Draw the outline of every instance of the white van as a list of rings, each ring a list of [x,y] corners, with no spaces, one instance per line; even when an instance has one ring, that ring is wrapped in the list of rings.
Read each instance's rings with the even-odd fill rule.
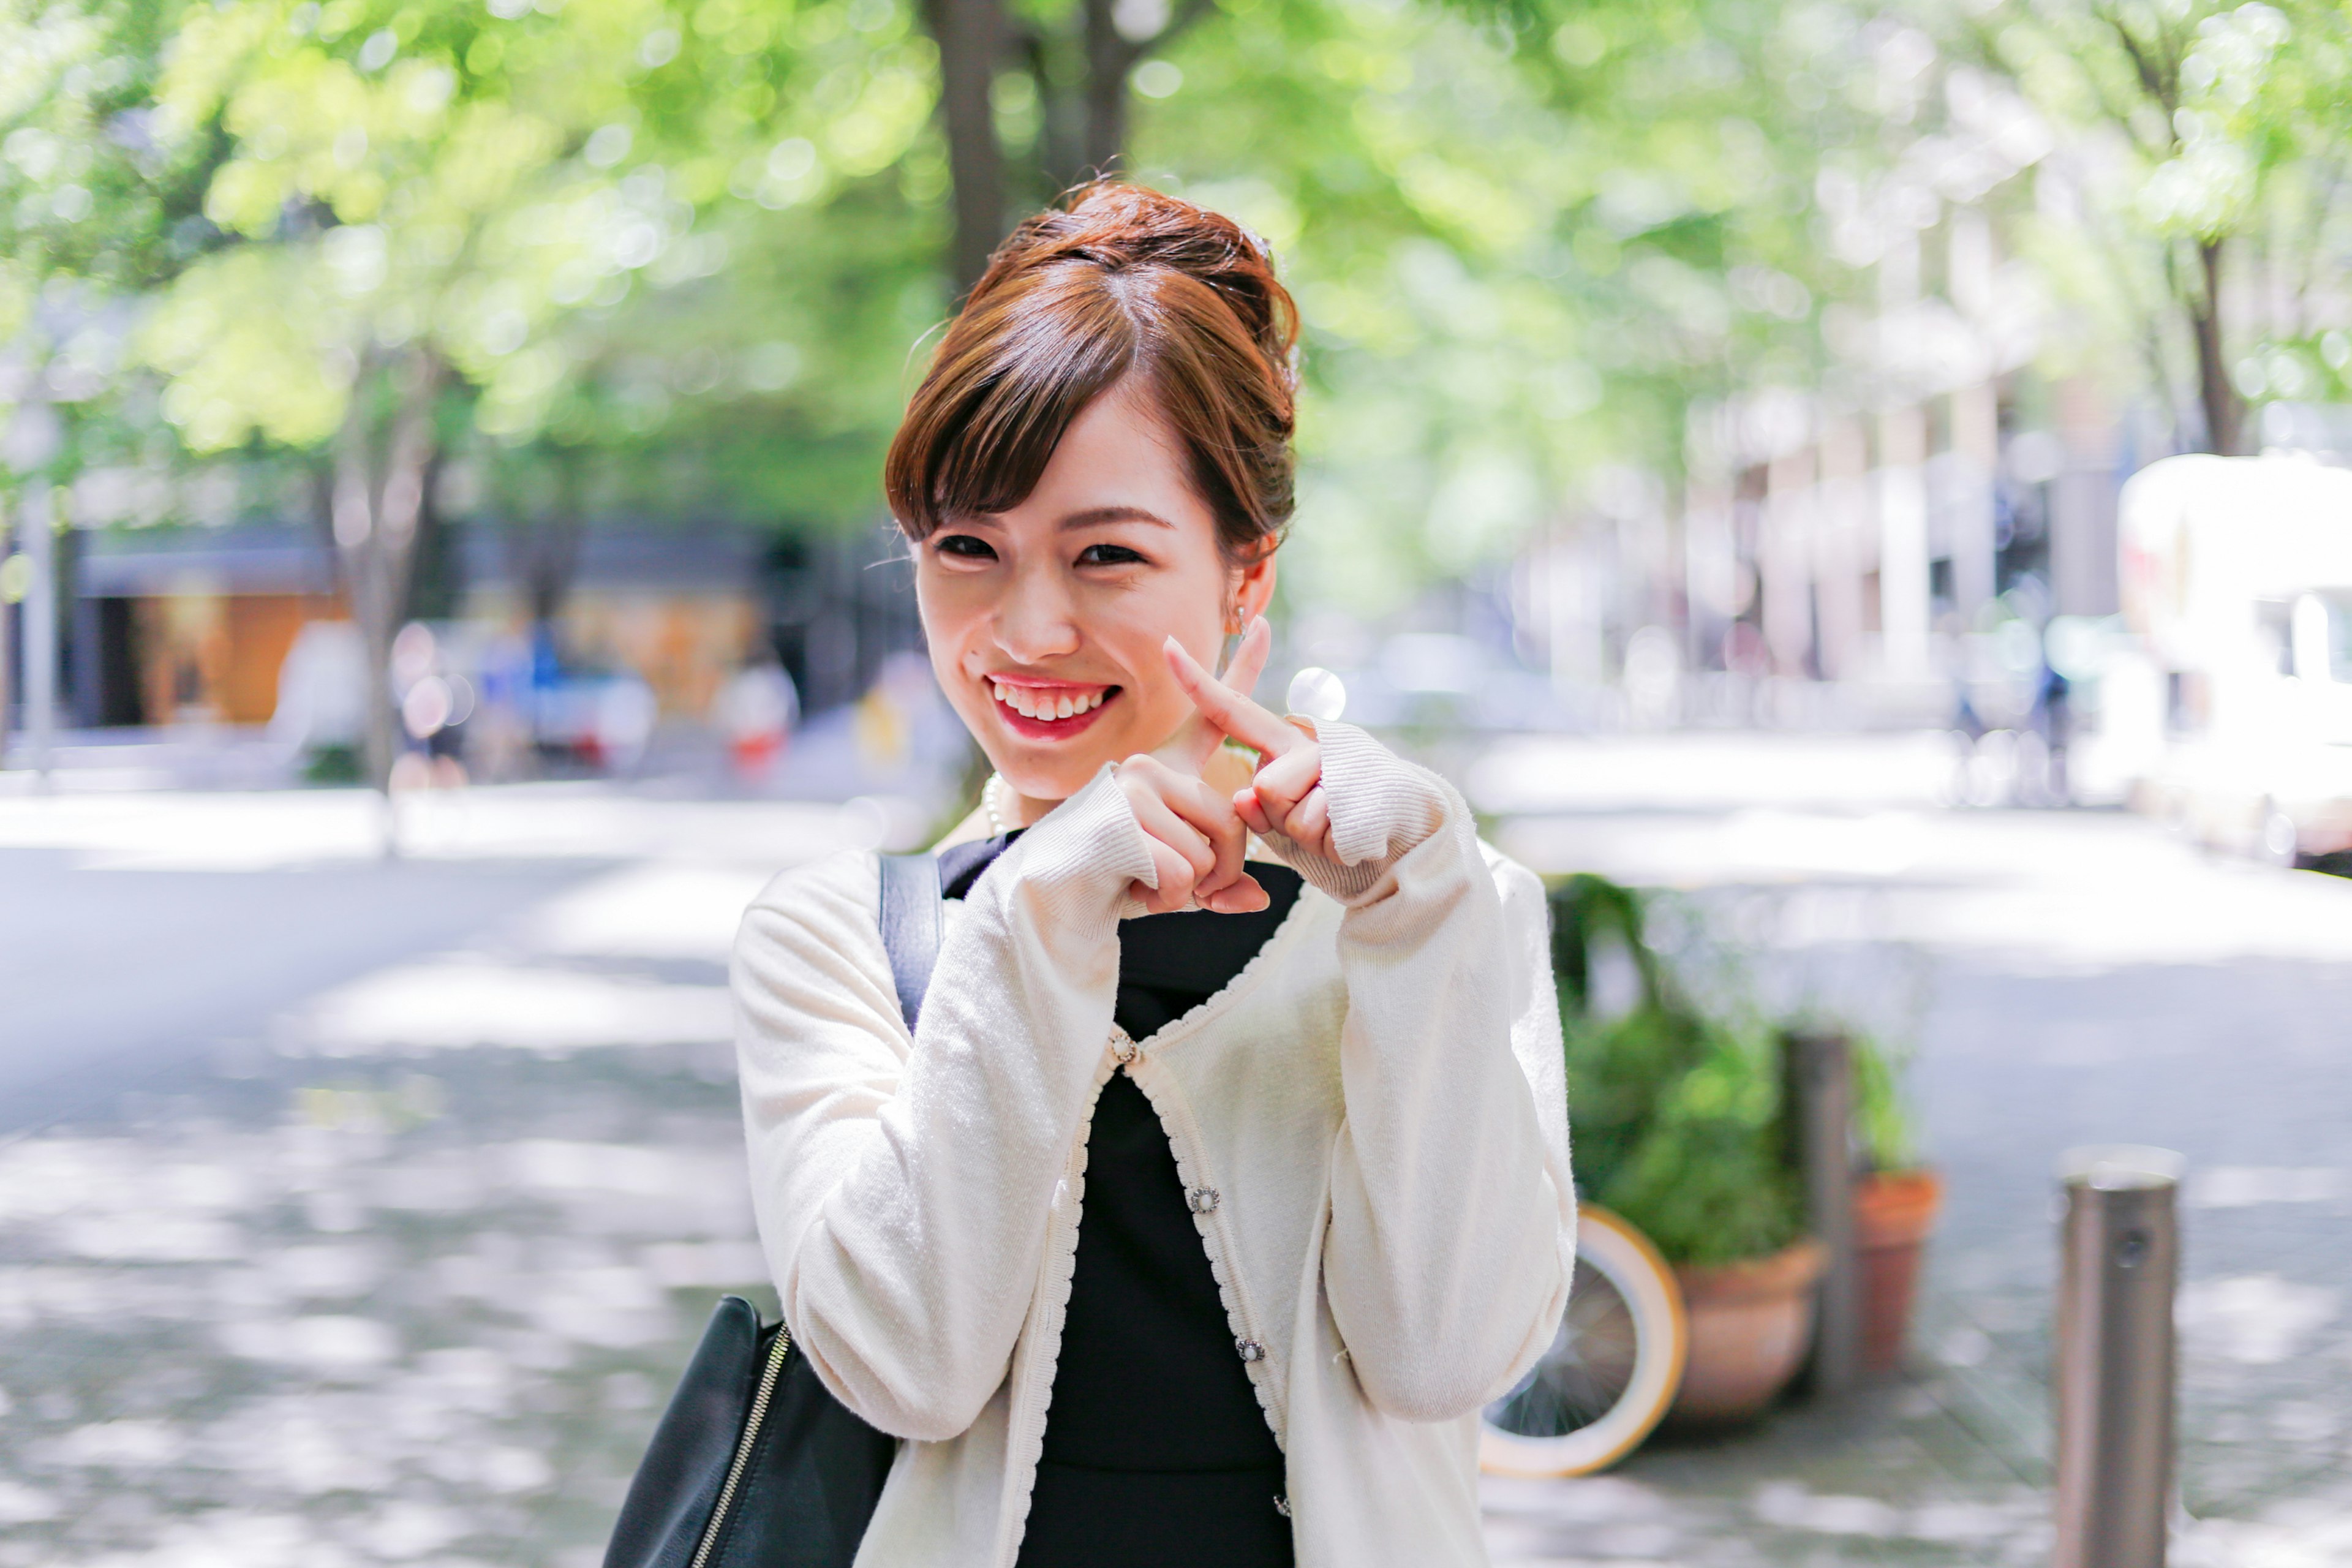
[[[2137,734],[2135,802],[2179,821],[2201,840],[2287,862],[2352,849],[2352,472],[2297,457],[2164,458],[2132,478],[2122,489],[2119,536],[2123,616],[2140,643],[2139,669],[2108,684],[2103,726],[2115,740]]]

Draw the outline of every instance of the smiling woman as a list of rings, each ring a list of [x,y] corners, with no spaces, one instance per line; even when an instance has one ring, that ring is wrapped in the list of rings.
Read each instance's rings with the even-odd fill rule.
[[[992,260],[914,395],[885,473],[892,510],[914,545],[920,611],[939,682],[995,768],[983,805],[938,848],[945,932],[914,1026],[905,1024],[876,910],[882,869],[868,853],[779,877],[749,910],[736,949],[739,1050],[760,1226],[788,1322],[818,1377],[857,1416],[905,1440],[856,1561],[928,1568],[1416,1568],[1483,1563],[1475,1474],[1477,1417],[1554,1340],[1575,1236],[1559,1047],[1540,883],[1481,844],[1461,795],[1349,725],[1272,714],[1249,696],[1267,657],[1276,555],[1291,514],[1294,310],[1261,246],[1231,220],[1139,187],[1102,184],[1022,226]]]

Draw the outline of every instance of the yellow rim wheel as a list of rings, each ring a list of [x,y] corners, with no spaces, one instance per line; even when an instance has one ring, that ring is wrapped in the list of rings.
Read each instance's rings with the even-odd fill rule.
[[[1514,1388],[1484,1411],[1480,1464],[1488,1473],[1525,1477],[1565,1477],[1595,1473],[1618,1461],[1638,1446],[1664,1417],[1678,1389],[1687,1352],[1688,1329],[1683,1298],[1670,1269],[1645,1237],[1610,1211],[1588,1205],[1580,1209],[1575,1276],[1568,1306],[1551,1346]]]

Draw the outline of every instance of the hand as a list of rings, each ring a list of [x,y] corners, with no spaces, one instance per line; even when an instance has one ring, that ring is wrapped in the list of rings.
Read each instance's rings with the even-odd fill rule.
[[[1247,831],[1234,801],[1202,779],[1202,772],[1228,733],[1197,710],[1168,742],[1152,753],[1134,755],[1116,766],[1115,774],[1147,839],[1158,882],[1156,889],[1136,882],[1129,890],[1152,914],[1197,907],[1219,912],[1251,912],[1267,908],[1268,896],[1244,868]],[[1244,693],[1253,689],[1266,661],[1272,637],[1265,622],[1258,616],[1244,637],[1227,672],[1227,681]],[[1192,670],[1200,669],[1171,636],[1166,646]],[[1221,692],[1234,696],[1228,686],[1212,681]]]
[[[1263,643],[1271,643],[1262,616],[1255,621],[1244,646],[1261,639],[1259,658],[1239,689],[1209,674],[1171,637],[1165,647],[1178,681],[1194,704],[1201,721],[1259,752],[1259,760],[1252,784],[1234,794],[1231,805],[1253,833],[1279,833],[1304,848],[1332,860],[1339,859],[1332,842],[1328,797],[1323,788],[1320,746],[1312,730],[1305,724],[1275,716],[1247,696],[1264,663]]]

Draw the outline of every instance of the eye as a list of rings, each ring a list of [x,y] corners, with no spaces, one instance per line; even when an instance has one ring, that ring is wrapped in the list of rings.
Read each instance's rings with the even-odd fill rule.
[[[1146,563],[1146,557],[1127,546],[1112,543],[1097,543],[1088,546],[1077,556],[1077,564],[1082,566],[1096,565],[1126,565]]]
[[[996,559],[996,552],[991,545],[978,537],[965,533],[950,533],[938,538],[932,547],[939,554],[969,560],[986,561]]]

